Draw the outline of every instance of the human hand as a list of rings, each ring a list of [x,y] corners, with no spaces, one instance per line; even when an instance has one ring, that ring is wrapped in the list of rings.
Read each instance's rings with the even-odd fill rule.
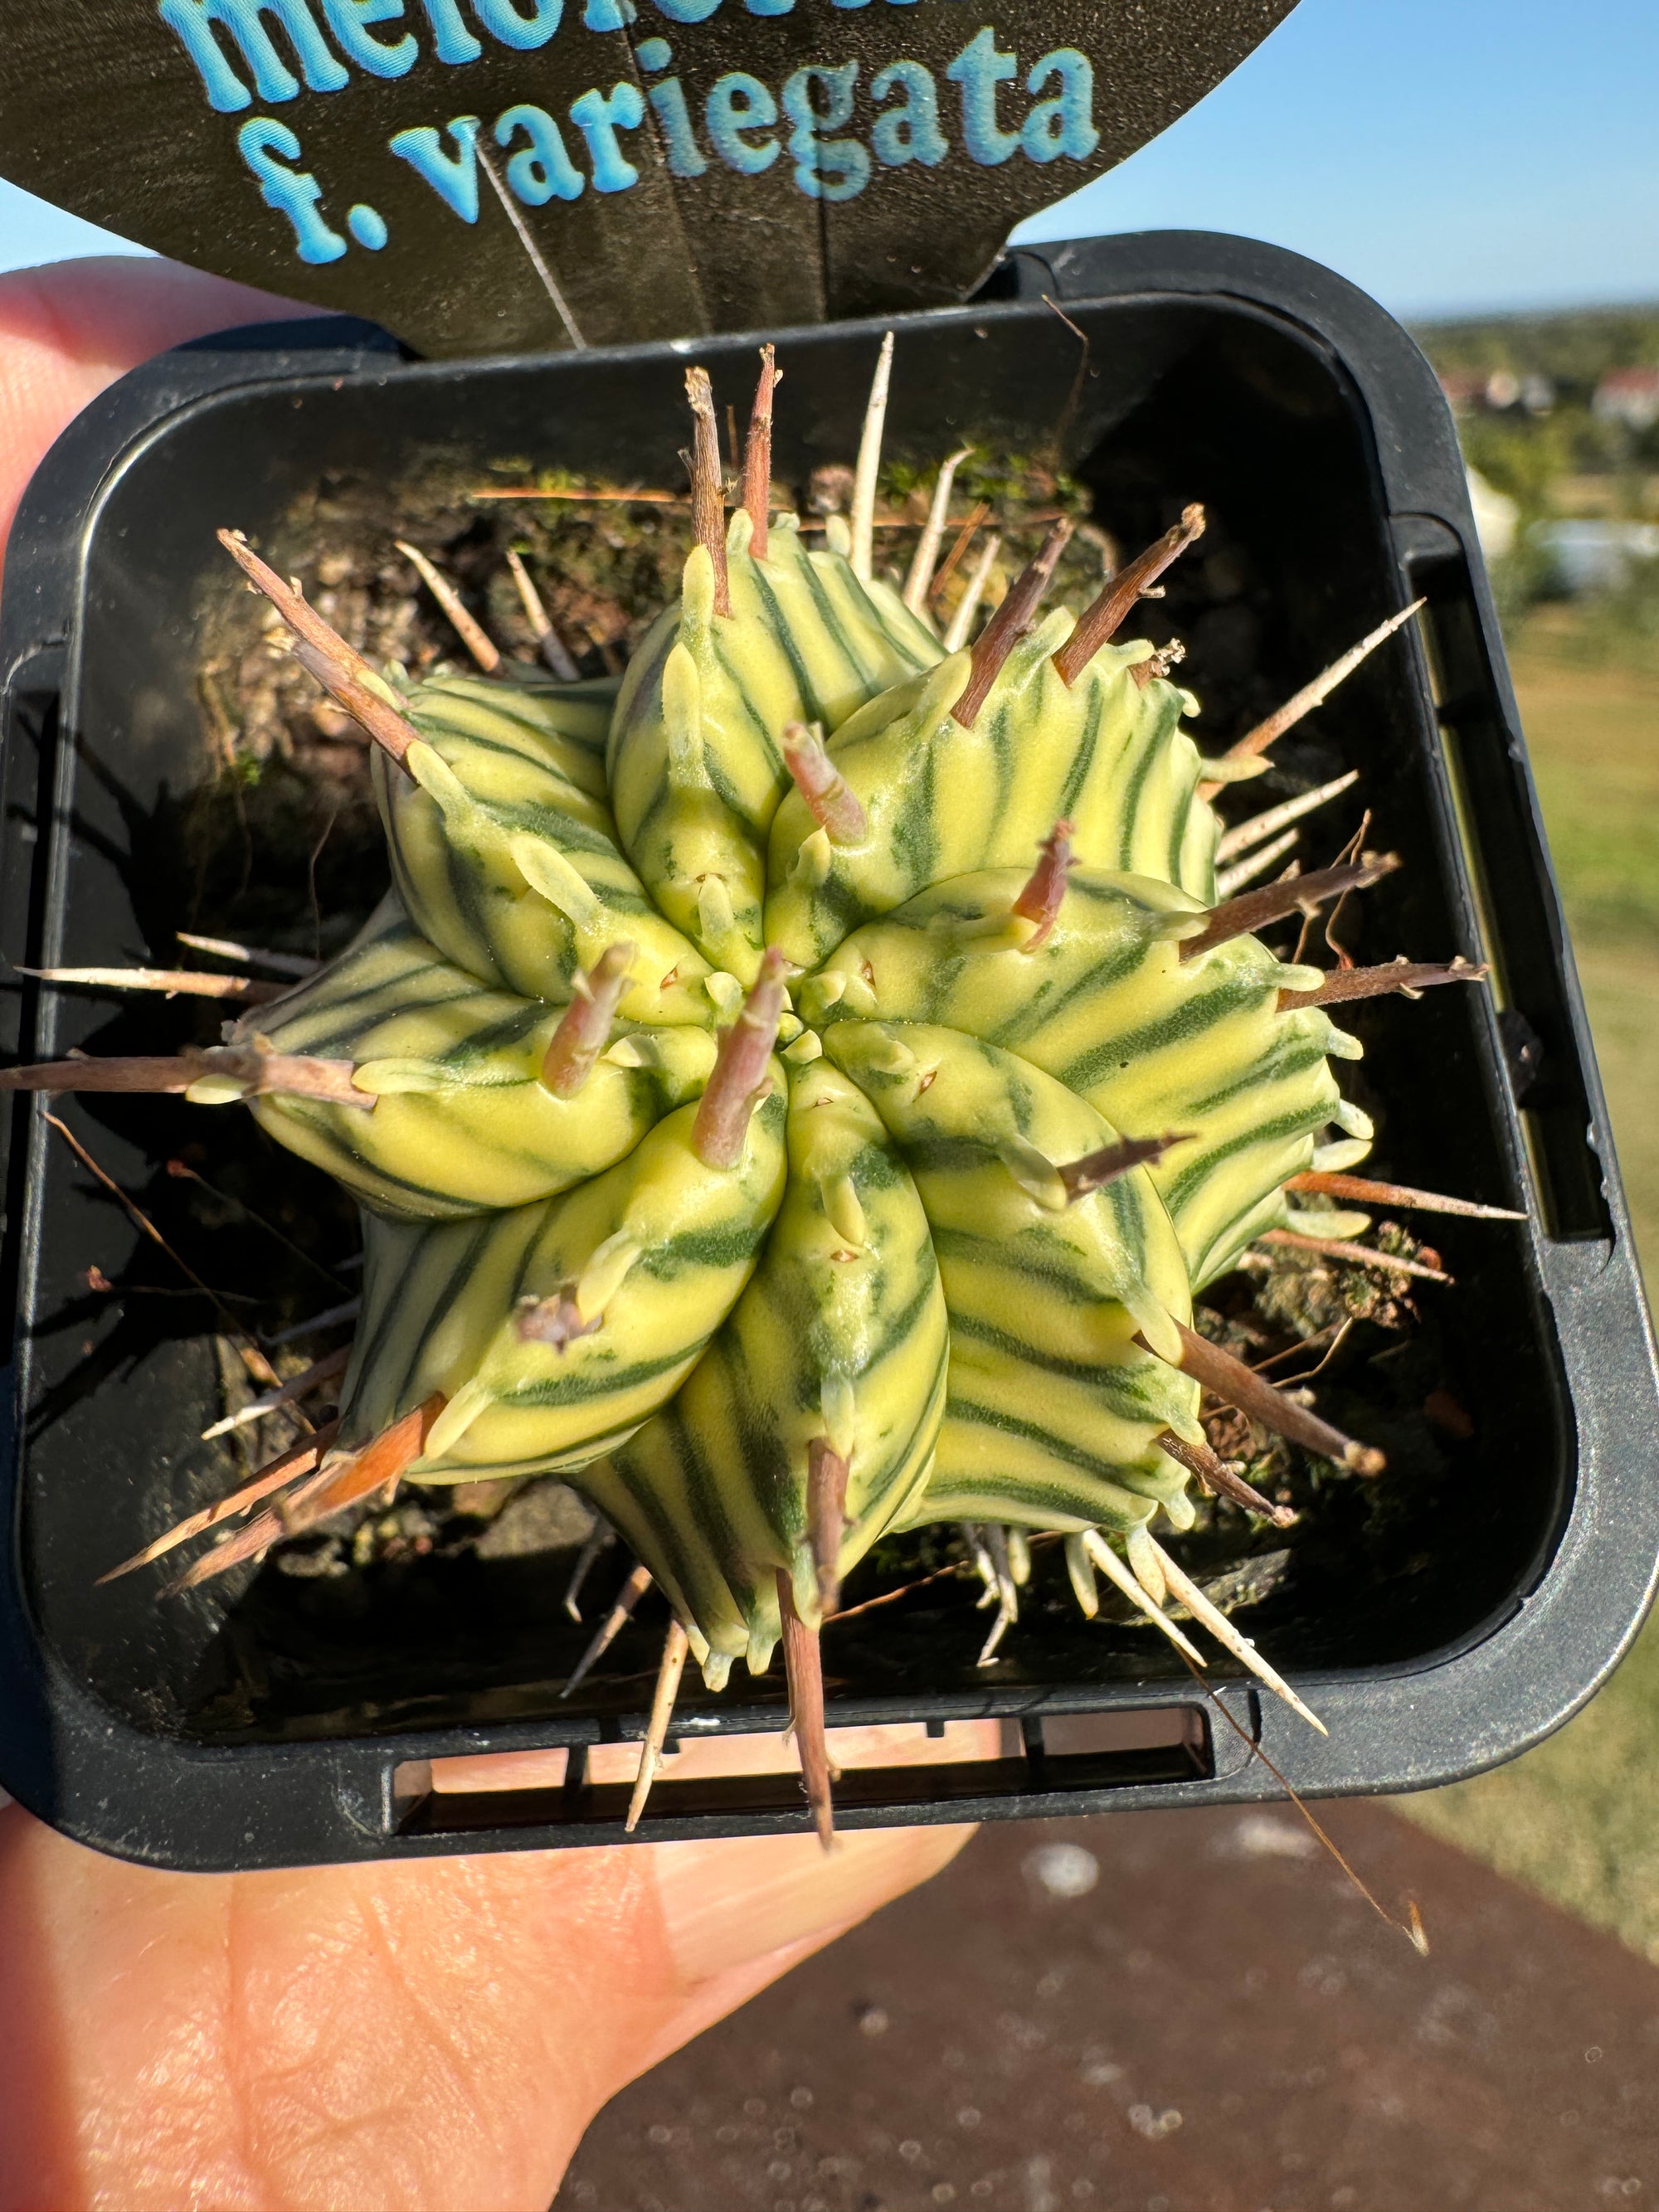
[[[175,2212],[186,2206],[244,2212],[545,2208],[587,2120],[618,2088],[841,1932],[948,1863],[969,1831],[940,1827],[845,1834],[827,1859],[811,1836],[408,1861],[216,1876],[159,1872],[91,1853],[9,1805],[0,1812],[0,2212]],[[73,415],[114,378],[155,350],[218,329],[307,310],[164,262],[104,259],[0,277],[0,542],[37,460]],[[920,1729],[851,1731],[836,1747],[844,1762],[993,1754],[972,1727],[929,1744]],[[750,1759],[769,1764],[775,1745],[755,1744]]]

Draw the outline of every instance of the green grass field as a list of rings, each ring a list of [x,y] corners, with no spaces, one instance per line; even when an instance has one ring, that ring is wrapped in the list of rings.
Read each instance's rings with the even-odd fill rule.
[[[1637,666],[1585,665],[1559,617],[1524,633],[1511,657],[1526,734],[1568,913],[1637,1236],[1650,1283],[1659,1286],[1659,677]],[[1505,1768],[1446,1790],[1397,1801],[1399,1811],[1601,1927],[1659,1963],[1659,1616],[1655,1617],[1607,1688],[1556,1737]]]

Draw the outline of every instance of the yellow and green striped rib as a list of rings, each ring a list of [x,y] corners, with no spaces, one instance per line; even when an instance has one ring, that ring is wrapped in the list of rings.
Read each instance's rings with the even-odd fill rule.
[[[1103,646],[1068,687],[1053,661],[1075,625],[1057,611],[1014,641],[969,728],[955,716],[973,671],[884,586],[860,581],[838,541],[808,552],[792,517],[773,523],[764,558],[739,514],[726,537],[727,615],[704,545],[617,694],[445,678],[398,694],[418,741],[376,770],[396,890],[356,943],[314,980],[239,1027],[275,1053],[349,1062],[364,1104],[267,1091],[252,1102],[266,1129],[353,1189],[368,1221],[364,1309],[342,1408],[344,1448],[441,1401],[410,1480],[437,1483],[556,1469],[588,1494],[666,1592],[712,1684],[739,1657],[763,1668],[780,1635],[780,1574],[810,1626],[835,1583],[887,1531],[957,1518],[1068,1532],[1190,1525],[1186,1471],[1163,1443],[1200,1443],[1197,1385],[1178,1366],[1194,1294],[1284,1215],[1285,1180],[1322,1158],[1357,1157],[1370,1132],[1338,1092],[1329,1062],[1358,1050],[1317,1008],[1280,1004],[1319,980],[1244,934],[1191,951],[1215,899],[1215,818],[1198,785],[1212,775],[1182,724],[1193,702],[1153,667],[1145,642]],[[722,1152],[710,1083],[765,1000],[765,1069]],[[813,725],[850,799],[835,839],[785,752]],[[1060,1170],[1121,1139],[1181,1139],[1080,1197]],[[1073,863],[1040,923],[1026,890],[1040,848],[1063,821]],[[815,1520],[824,1466],[841,1471],[830,1557]]]

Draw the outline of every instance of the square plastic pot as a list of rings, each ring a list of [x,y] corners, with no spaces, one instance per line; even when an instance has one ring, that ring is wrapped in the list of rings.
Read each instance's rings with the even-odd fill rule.
[[[1448,410],[1421,354],[1380,309],[1331,274],[1277,250],[1204,234],[1165,234],[1017,252],[979,301],[902,320],[889,435],[896,449],[942,455],[965,429],[1033,451],[1056,436],[1122,543],[1144,542],[1188,499],[1206,502],[1215,568],[1172,574],[1168,610],[1191,647],[1185,674],[1212,706],[1242,667],[1285,696],[1382,617],[1421,594],[1426,612],[1319,720],[1317,763],[1359,768],[1373,836],[1407,863],[1366,904],[1365,954],[1490,958],[1495,985],[1354,1008],[1382,1173],[1524,1209],[1525,1224],[1435,1224],[1455,1289],[1434,1292],[1437,1356],[1468,1431],[1389,1516],[1355,1506],[1352,1550],[1311,1556],[1247,1625],[1330,1726],[1325,1740],[1216,1666],[1220,1711],[1133,1632],[1046,1623],[1012,1633],[995,1668],[973,1665],[983,1624],[951,1585],[848,1622],[826,1645],[831,1725],[1002,1721],[1000,1758],[848,1771],[836,1795],[843,1827],[1243,1801],[1278,1792],[1256,1746],[1305,1794],[1410,1790],[1489,1767],[1559,1726],[1606,1677],[1644,1615],[1659,1556],[1659,1437],[1652,1346],[1598,1084]],[[641,1735],[659,1631],[639,1628],[568,1702],[557,1695],[587,1634],[559,1611],[560,1561],[472,1559],[318,1583],[244,1573],[162,1604],[146,1575],[99,1588],[97,1576],[209,1492],[198,1436],[221,1403],[209,1329],[155,1334],[142,1358],[100,1361],[85,1270],[115,1272],[138,1231],[45,1123],[46,1101],[12,1099],[5,1110],[3,1295],[13,1360],[0,1407],[0,1782],[46,1820],[102,1850],[196,1869],[621,1840],[627,1788],[594,1748]],[[0,951],[15,967],[170,958],[187,896],[165,827],[212,773],[196,696],[201,611],[234,585],[213,532],[232,524],[260,538],[334,472],[371,472],[392,494],[433,463],[520,461],[647,481],[675,469],[687,358],[708,362],[722,399],[748,385],[753,339],[423,366],[365,325],[324,320],[209,340],[145,365],[83,413],[40,467],[20,516],[5,575]],[[781,332],[780,476],[852,453],[879,325]],[[659,1779],[640,1839],[797,1830],[808,1818],[794,1773],[694,1778]],[[91,1100],[63,1109],[113,1178],[136,1189],[182,1136],[179,1103]],[[108,1005],[27,985],[0,1000],[7,1053],[41,1059],[111,1034]],[[737,1678],[724,1698],[684,1692],[678,1741],[778,1729],[782,1683]],[[563,1747],[556,1786],[434,1788],[434,1760]]]

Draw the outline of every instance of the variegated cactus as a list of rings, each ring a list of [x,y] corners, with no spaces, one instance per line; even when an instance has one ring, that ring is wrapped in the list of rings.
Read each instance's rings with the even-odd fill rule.
[[[1096,1568],[1185,1649],[1170,1592],[1293,1704],[1291,1693],[1157,1541],[1192,1524],[1194,1483],[1273,1512],[1209,1450],[1199,1416],[1205,1389],[1353,1468],[1382,1462],[1194,1334],[1192,1298],[1265,1231],[1286,1228],[1292,1187],[1355,1193],[1370,1126],[1339,1092],[1331,1062],[1358,1053],[1324,1009],[1341,998],[1475,975],[1468,967],[1327,971],[1281,959],[1255,932],[1373,880],[1394,863],[1372,855],[1228,897],[1218,891],[1216,789],[1262,766],[1265,744],[1358,654],[1219,761],[1200,757],[1170,655],[1115,634],[1204,524],[1196,507],[1079,616],[1040,608],[1066,526],[1012,586],[970,649],[949,650],[923,613],[926,574],[902,594],[871,573],[869,440],[852,527],[809,551],[795,517],[769,513],[770,349],[751,426],[745,502],[726,521],[708,380],[693,371],[695,535],[681,592],[638,650],[619,690],[445,677],[416,685],[368,668],[238,538],[224,542],[291,627],[305,664],[368,729],[395,888],[355,944],[315,978],[241,1018],[222,1048],[176,1061],[82,1061],[10,1072],[13,1086],[177,1089],[203,1104],[245,1100],[270,1135],[341,1180],[362,1201],[368,1250],[363,1309],[337,1423],[228,1500],[148,1546],[141,1561],[266,1498],[270,1501],[180,1578],[192,1583],[380,1488],[554,1471],[584,1492],[665,1593],[675,1618],[634,1813],[641,1806],[686,1649],[717,1689],[737,1659],[763,1671],[784,1638],[809,1787],[823,1833],[830,1822],[815,1638],[844,1577],[884,1533],[941,1521],[1064,1534],[1079,1597],[1092,1610]]]

